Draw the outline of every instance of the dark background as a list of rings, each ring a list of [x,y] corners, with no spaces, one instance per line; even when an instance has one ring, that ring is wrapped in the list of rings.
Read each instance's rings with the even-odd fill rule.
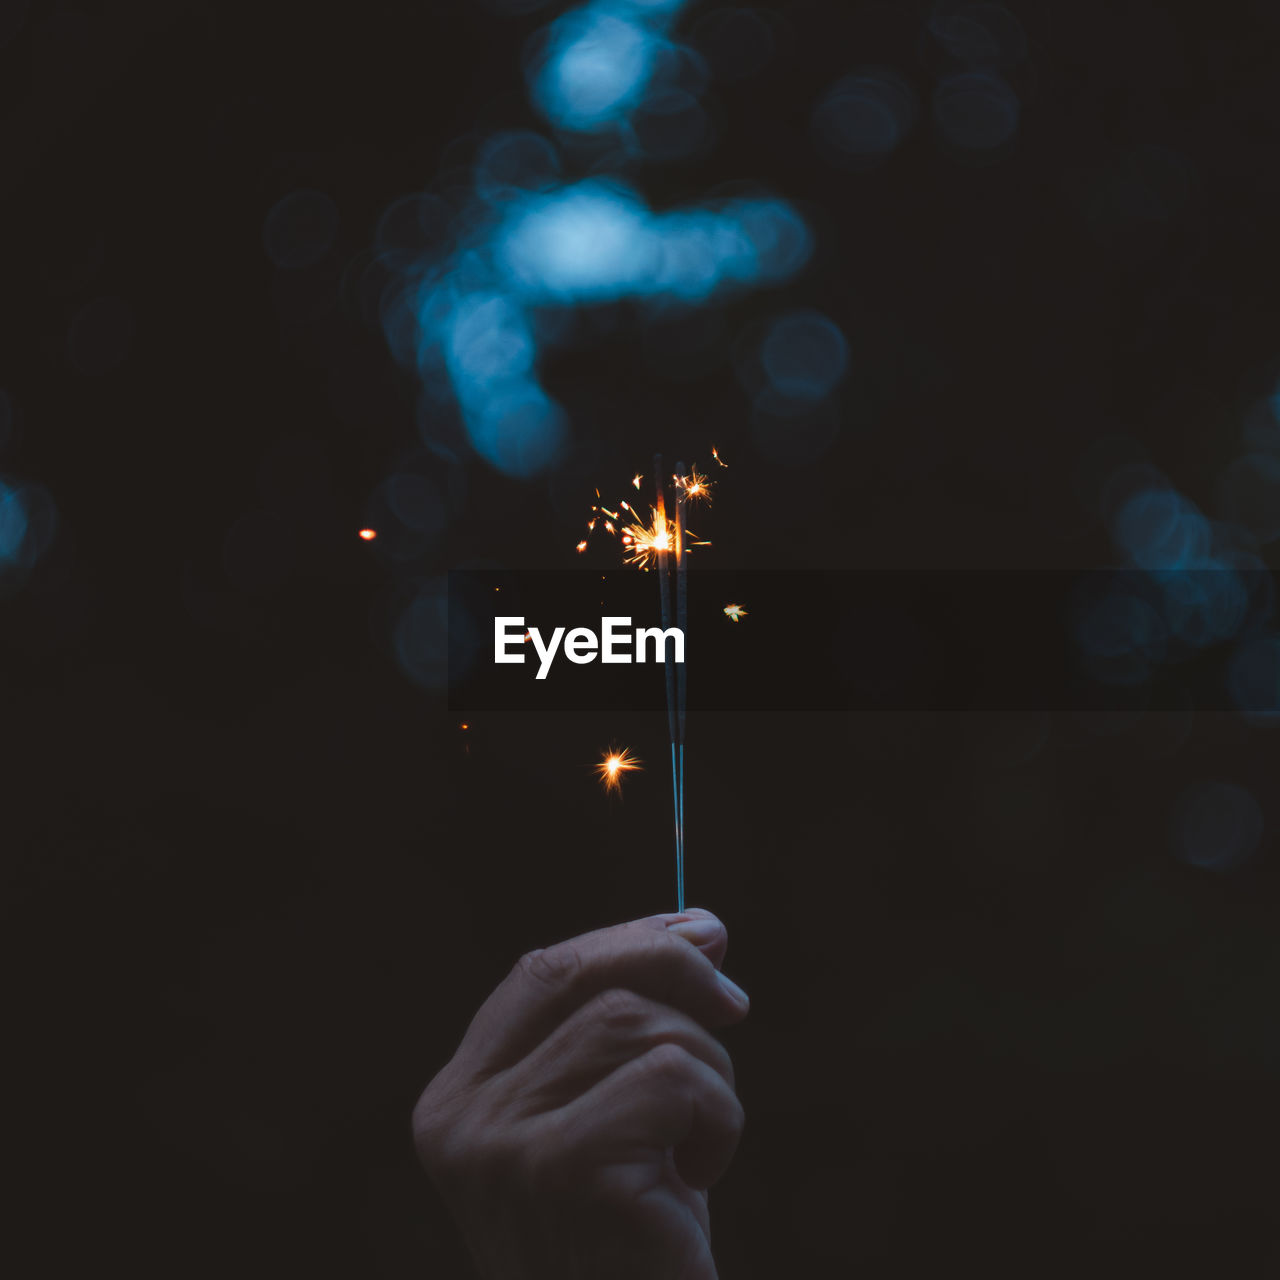
[[[5,5],[0,12],[0,383],[13,404],[0,470],[46,487],[61,514],[57,542],[0,608],[0,689],[10,1163],[39,1276],[121,1265],[134,1276],[463,1276],[458,1244],[410,1150],[408,1112],[484,997],[525,949],[674,905],[663,712],[486,716],[466,729],[396,661],[395,621],[423,583],[460,564],[572,568],[579,490],[594,473],[619,486],[658,449],[706,464],[713,442],[730,463],[707,521],[718,567],[1039,568],[1111,564],[1114,552],[1079,483],[1094,444],[1121,433],[1203,504],[1253,405],[1276,384],[1280,193],[1280,23],[1271,4],[1012,3],[1029,47],[1009,76],[1023,107],[1015,144],[988,164],[964,163],[935,143],[926,115],[888,162],[862,173],[829,164],[808,126],[823,88],[863,63],[896,67],[925,103],[947,65],[921,4],[776,3],[776,52],[753,77],[712,86],[722,132],[707,157],[643,170],[647,198],[674,206],[743,176],[801,205],[818,235],[815,259],[793,282],[727,304],[723,339],[693,377],[656,376],[623,312],[545,374],[574,417],[570,478],[513,482],[474,461],[425,455],[414,431],[413,390],[352,298],[350,273],[391,201],[431,185],[470,136],[535,123],[516,71],[521,44],[557,7],[516,18],[450,0],[400,5],[135,3]],[[689,728],[688,900],[720,913],[731,932],[727,971],[753,994],[752,1017],[727,1035],[749,1124],[732,1171],[712,1196],[716,1252],[725,1278],[802,1273],[922,1276],[965,1263],[1010,1276],[1192,1268],[1239,1276],[1275,1253],[1277,1032],[1276,734],[1221,711],[1112,718],[930,714],[761,716],[745,701]],[[840,324],[854,353],[831,449],[792,468],[761,449],[730,366],[735,342],[766,316],[803,305]],[[1205,778],[1250,788],[1267,822],[1253,860],[1227,873],[1186,864],[1175,838],[1179,796]],[[447,501],[448,527],[423,547],[357,540],[382,479],[405,467],[427,473]],[[304,187],[328,193],[342,221],[330,256],[301,272],[278,271],[263,251],[263,220],[279,198]],[[630,745],[651,765],[608,799],[590,769],[610,742]],[[1147,182],[1153,151],[1178,157],[1177,197]]]

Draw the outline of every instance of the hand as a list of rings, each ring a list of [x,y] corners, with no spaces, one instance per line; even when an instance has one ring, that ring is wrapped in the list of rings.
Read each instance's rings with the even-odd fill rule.
[[[452,1060],[433,1079],[414,1109],[413,1126],[419,1157],[458,1223],[484,1280],[714,1280],[707,1193],[730,1164],[744,1124],[728,1053],[708,1031],[739,1022],[747,1012],[746,997],[718,972],[728,940],[723,925],[708,912],[693,908],[681,915],[654,916],[583,935],[523,957],[477,1012]]]

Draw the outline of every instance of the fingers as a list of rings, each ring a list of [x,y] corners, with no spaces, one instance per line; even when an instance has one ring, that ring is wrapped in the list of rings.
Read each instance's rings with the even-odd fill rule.
[[[555,1141],[567,1168],[594,1169],[635,1162],[647,1152],[659,1157],[666,1148],[674,1148],[676,1171],[691,1189],[703,1191],[714,1185],[729,1167],[743,1130],[744,1116],[742,1105],[719,1072],[678,1045],[666,1043],[623,1065],[571,1104],[545,1118],[555,1126]]]
[[[727,948],[728,933],[719,920],[710,912],[700,908],[690,908],[681,913],[664,914],[657,917],[667,923],[668,929],[689,941],[705,954],[717,969],[721,969]],[[703,932],[713,926],[714,932]]]
[[[685,939],[669,931],[662,917],[650,917],[590,933],[524,956],[477,1012],[459,1050],[472,1070],[487,1075],[514,1064],[544,1040],[568,1016],[600,992],[614,988],[627,989],[683,1011],[703,1026],[715,1028],[731,1025],[744,1017],[748,1007],[722,980],[711,960]]]
[[[729,1051],[689,1015],[625,989],[611,987],[591,998],[548,1036],[524,1060],[516,1070],[526,1116],[564,1106],[628,1062],[663,1044],[677,1046],[715,1071],[732,1092],[736,1084]]]

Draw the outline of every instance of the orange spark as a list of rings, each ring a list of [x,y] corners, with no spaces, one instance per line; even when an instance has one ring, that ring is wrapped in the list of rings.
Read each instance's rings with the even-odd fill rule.
[[[692,501],[703,500],[710,504],[710,491],[712,486],[705,476],[700,475],[694,466],[687,477],[674,477],[676,485],[683,490],[687,499]]]
[[[601,763],[595,766],[596,771],[603,781],[607,792],[620,791],[621,777],[624,772],[639,770],[643,763],[631,754],[630,749],[625,748],[620,751],[611,750],[605,753]]]
[[[670,521],[663,521],[656,509],[652,509],[652,526],[647,528],[637,523],[626,527],[622,541],[628,548],[627,561],[646,570],[660,553],[669,550],[674,544],[674,527]]]
[[[713,458],[718,464],[727,469],[728,464],[721,459],[714,445],[711,450]]]
[[[725,606],[723,611],[727,617],[736,623],[748,614],[748,610],[734,602]]]
[[[632,483],[636,490],[639,490],[642,479],[642,475],[638,473],[633,477]]]
[[[371,528],[365,528],[360,530],[358,535],[362,540],[369,541],[376,539],[377,535],[377,531]]]
[[[582,540],[577,545],[576,549],[578,553],[584,553],[588,546],[587,540]]]

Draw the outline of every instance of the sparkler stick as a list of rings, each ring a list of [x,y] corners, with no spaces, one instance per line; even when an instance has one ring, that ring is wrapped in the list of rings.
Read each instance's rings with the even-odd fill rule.
[[[680,664],[676,675],[677,693],[678,773],[678,818],[679,839],[677,848],[678,866],[677,874],[678,910],[683,911],[684,889],[684,802],[685,792],[684,773],[686,698],[686,664]],[[688,494],[688,484],[677,482],[676,494],[675,549],[676,573],[676,625],[687,638],[687,555],[685,547],[685,511]],[[684,463],[677,462],[677,475],[684,477]]]
[[[680,785],[677,770],[676,678],[672,663],[664,662],[672,768],[673,796],[677,868],[678,911],[683,911],[683,863]],[[661,617],[661,624],[664,632],[671,627],[672,606],[667,553],[669,539],[664,536],[659,540],[657,551]],[[668,529],[666,514],[664,475],[661,454],[656,454],[654,461],[654,471],[656,495],[656,527],[664,531]]]

